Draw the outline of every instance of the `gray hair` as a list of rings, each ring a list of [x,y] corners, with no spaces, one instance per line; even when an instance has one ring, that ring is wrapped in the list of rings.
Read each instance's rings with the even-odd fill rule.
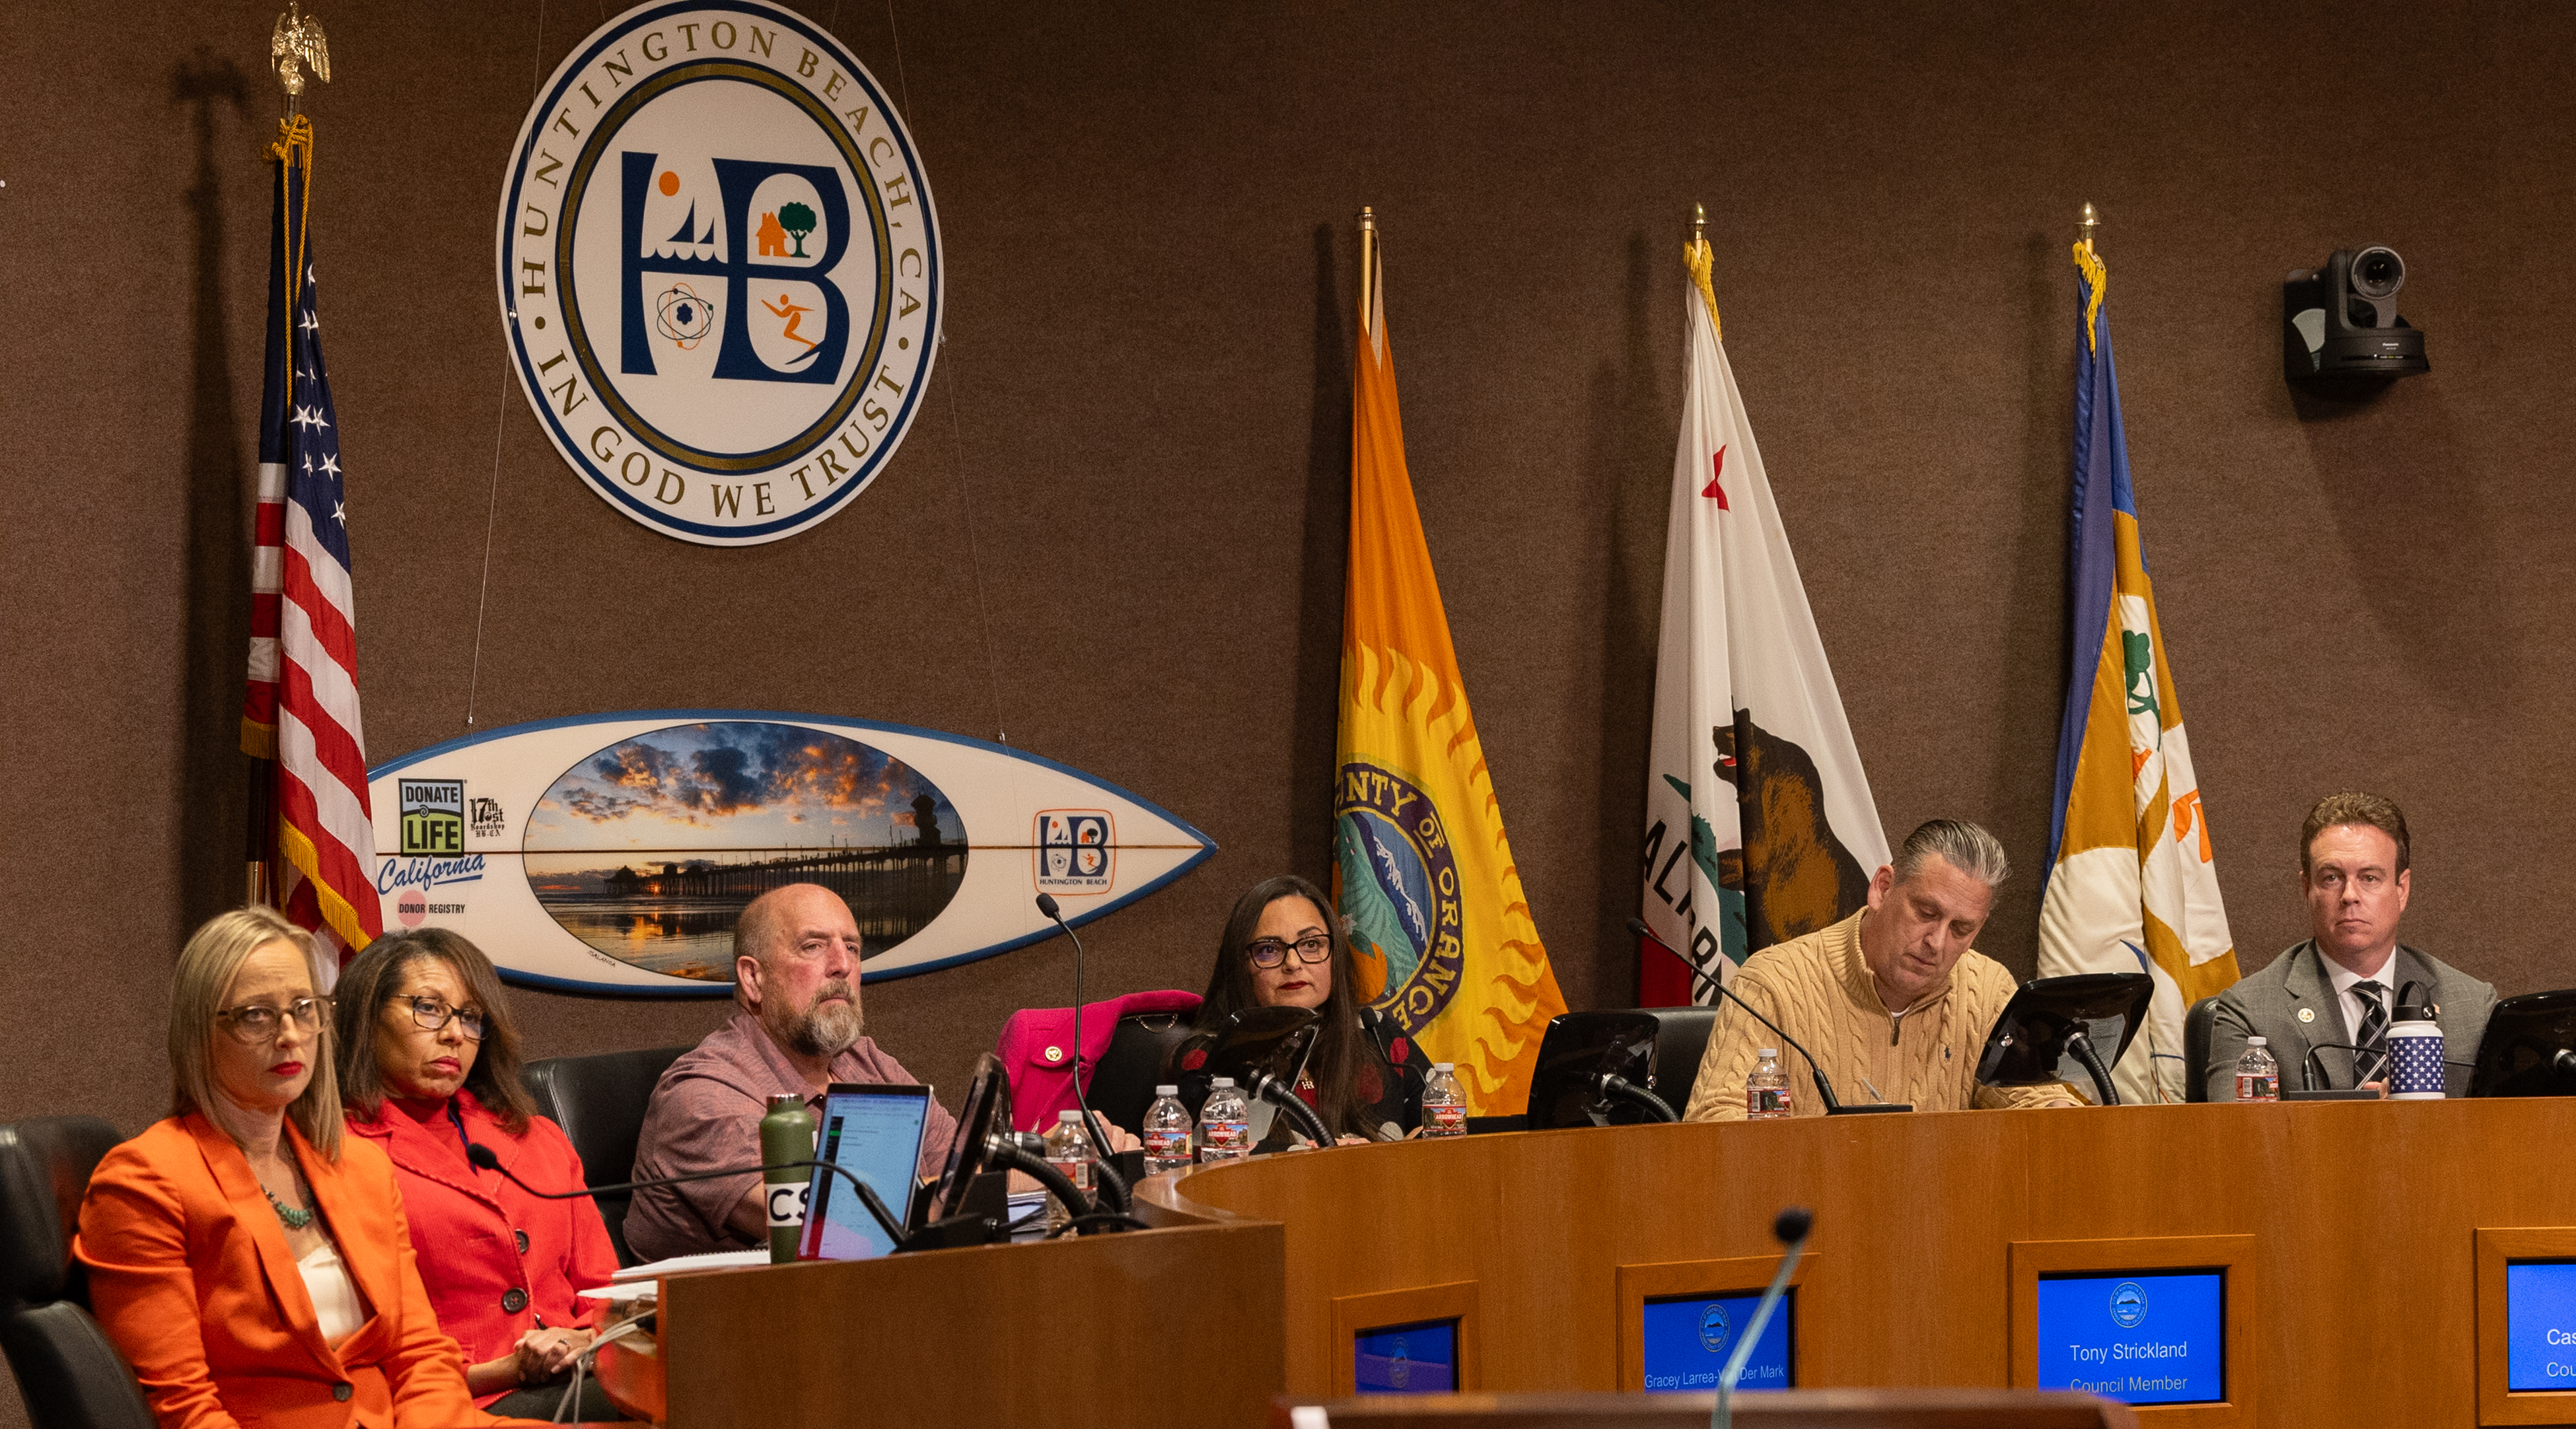
[[[1927,858],[1937,856],[1966,876],[1986,884],[1990,890],[2001,886],[2010,876],[2010,864],[2001,843],[1989,832],[1973,822],[1945,818],[1928,821],[1909,834],[1892,862],[1894,882],[1902,885],[1917,876]]]

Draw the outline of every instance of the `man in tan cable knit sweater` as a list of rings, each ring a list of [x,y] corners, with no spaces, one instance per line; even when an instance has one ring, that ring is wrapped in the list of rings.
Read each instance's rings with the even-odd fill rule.
[[[1971,822],[1942,819],[1923,824],[1870,880],[1865,910],[1834,925],[1758,952],[1745,962],[1729,986],[1814,1054],[1842,1102],[1904,1102],[1923,1112],[1986,1106],[2080,1105],[2064,1087],[1979,1088],[1973,1074],[1989,1030],[2017,988],[2011,973],[1971,947],[2010,868],[1994,836]],[[1686,1120],[1740,1120],[1746,1116],[1745,1084],[1761,1048],[1777,1046],[1777,1036],[1731,1006],[1719,1015],[1694,1083]],[[1796,1051],[1778,1047],[1798,1116],[1825,1112]]]

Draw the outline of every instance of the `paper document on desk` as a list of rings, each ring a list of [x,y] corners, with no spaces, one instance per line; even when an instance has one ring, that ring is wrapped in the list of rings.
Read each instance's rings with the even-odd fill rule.
[[[765,1248],[751,1250],[705,1253],[680,1256],[620,1269],[611,1276],[612,1282],[655,1279],[663,1275],[770,1264],[771,1252]]]

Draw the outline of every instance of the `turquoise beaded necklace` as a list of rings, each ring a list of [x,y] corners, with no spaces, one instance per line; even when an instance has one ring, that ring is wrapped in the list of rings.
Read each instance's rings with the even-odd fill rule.
[[[263,1188],[276,1214],[288,1230],[303,1230],[312,1224],[315,1214],[312,1210],[289,1208],[272,1193]]]
[[[300,1231],[312,1225],[315,1219],[315,1211],[311,1209],[298,1209],[287,1206],[263,1184],[262,1188],[273,1209],[285,1227],[291,1231]],[[305,1184],[289,1159],[290,1175],[298,1186]]]

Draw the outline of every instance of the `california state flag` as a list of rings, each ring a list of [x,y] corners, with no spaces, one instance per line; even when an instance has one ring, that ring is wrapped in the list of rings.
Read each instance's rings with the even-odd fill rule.
[[[1888,847],[1724,349],[1713,295],[1711,250],[1703,238],[1684,250],[1693,282],[1686,295],[1689,373],[1670,510],[1642,875],[1644,920],[1657,939],[1687,954],[1697,974],[1661,950],[1641,947],[1640,994],[1645,1006],[1713,1001],[1706,977],[1725,977],[1753,951],[1830,925],[1862,907],[1871,875],[1888,860]]]

